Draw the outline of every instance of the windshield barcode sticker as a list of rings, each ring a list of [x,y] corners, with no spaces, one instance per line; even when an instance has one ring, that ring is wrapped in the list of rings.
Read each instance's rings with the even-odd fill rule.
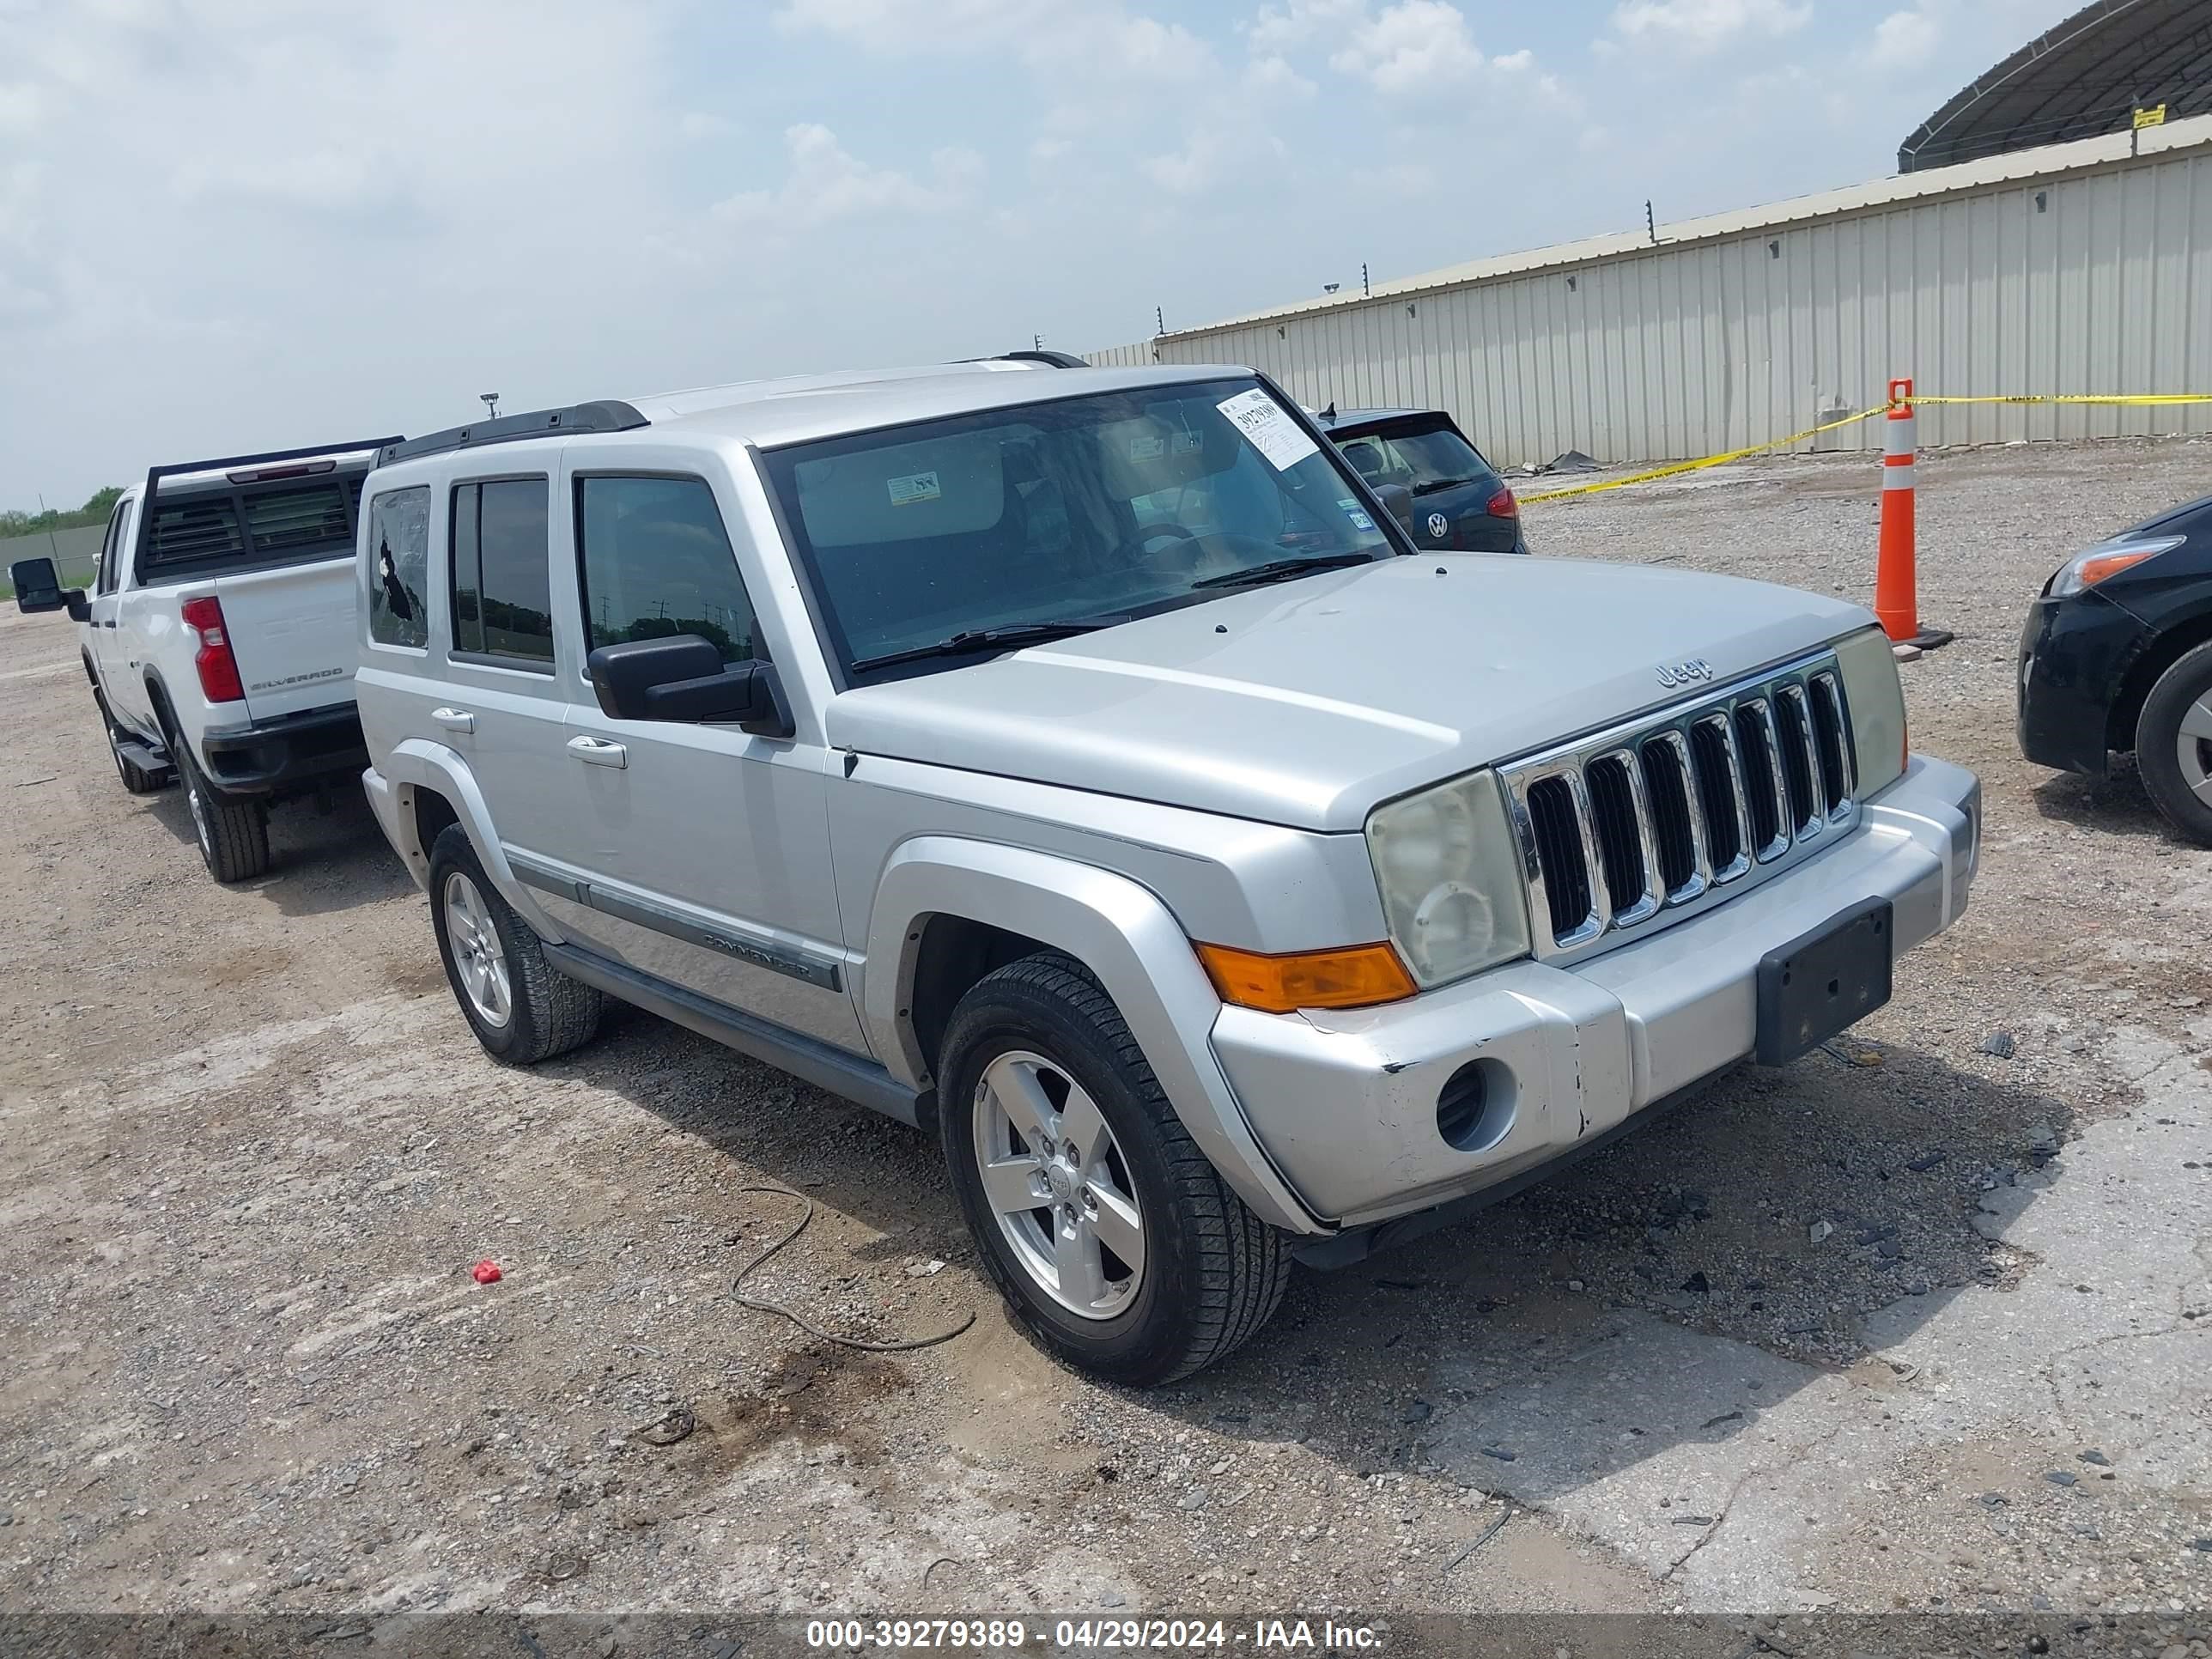
[[[891,477],[887,482],[891,505],[897,507],[939,500],[942,495],[938,472],[931,471]]]
[[[1264,390],[1255,388],[1218,404],[1217,408],[1241,431],[1278,471],[1285,471],[1316,453],[1318,447]]]

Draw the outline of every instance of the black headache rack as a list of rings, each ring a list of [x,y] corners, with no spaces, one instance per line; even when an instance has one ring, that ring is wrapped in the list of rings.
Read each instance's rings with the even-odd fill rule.
[[[649,419],[629,404],[617,400],[600,400],[568,406],[495,417],[407,440],[386,440],[376,464],[381,466],[422,456],[551,434],[627,431],[651,425]]]
[[[376,452],[401,441],[397,437],[384,437],[154,466],[149,470],[134,530],[131,566],[140,585],[148,582],[147,556],[157,518],[157,495],[163,480],[182,475],[220,471],[229,474],[234,495],[245,487],[335,471],[336,457],[346,454]],[[240,528],[239,548],[224,550],[215,558],[234,562],[241,555],[251,557],[250,529]],[[349,542],[353,530],[357,498],[349,490],[343,502]],[[166,562],[180,567],[202,562],[181,558]],[[212,573],[196,569],[179,569],[179,576]],[[237,522],[243,527],[247,517],[242,510],[236,513]],[[298,464],[328,462],[323,468]],[[242,472],[254,475],[242,479],[234,475]],[[210,485],[210,493],[221,493]]]

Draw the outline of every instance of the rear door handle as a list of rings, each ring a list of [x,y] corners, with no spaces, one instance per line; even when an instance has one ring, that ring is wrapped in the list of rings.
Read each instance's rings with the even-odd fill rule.
[[[99,622],[97,625],[112,629],[118,625],[114,619],[103,619]]]
[[[475,721],[473,714],[468,712],[441,707],[432,711],[431,718],[435,724],[447,730],[466,733],[473,732]]]
[[[568,739],[566,747],[572,756],[586,763],[626,769],[626,747],[623,744],[586,735],[580,735]]]

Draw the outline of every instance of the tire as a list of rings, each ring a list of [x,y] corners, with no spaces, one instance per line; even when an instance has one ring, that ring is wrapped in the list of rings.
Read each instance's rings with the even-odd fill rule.
[[[2143,782],[2154,803],[2179,834],[2201,845],[2212,846],[2212,641],[2189,650],[2160,676],[2147,698],[2136,727],[2136,756]]]
[[[939,1131],[955,1192],[988,1273],[1020,1327],[1038,1345],[1085,1371],[1119,1383],[1148,1387],[1184,1377],[1228,1355],[1266,1323],[1284,1297],[1291,1261],[1287,1240],[1243,1204],[1185,1132],[1115,1005],[1079,963],[1044,953],[1007,964],[982,979],[960,1001],[947,1028],[940,1076]],[[1120,1240],[1143,1258],[1135,1267],[1114,1253]],[[1057,1141],[1052,1159],[1041,1161],[1033,1147]],[[1013,1124],[1024,1112],[1035,1127],[1024,1138]],[[1025,1190],[1040,1200],[1032,1210],[1018,1208]],[[1064,1156],[1080,1139],[1085,1146],[1073,1163]]]
[[[95,688],[95,701],[111,750],[111,756],[125,790],[135,796],[159,793],[176,779],[173,769],[145,769],[125,757],[119,744],[125,734],[111,716],[103,693]]]
[[[560,972],[547,961],[535,930],[503,899],[487,875],[465,828],[448,824],[434,842],[428,871],[432,916],[441,957],[458,1004],[485,1051],[505,1064],[530,1065],[572,1050],[595,1036],[605,1003],[600,992]]]
[[[205,865],[216,881],[230,884],[264,874],[270,862],[266,804],[259,799],[225,796],[208,782],[191,750],[172,729],[167,731],[168,746],[184,787],[198,842]]]

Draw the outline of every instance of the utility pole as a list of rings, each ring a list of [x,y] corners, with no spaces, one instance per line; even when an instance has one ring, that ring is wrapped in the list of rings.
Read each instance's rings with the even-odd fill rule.
[[[1647,198],[1646,206],[1647,235],[1649,240],[1653,245],[1656,245],[1657,240],[1652,201]]]
[[[500,393],[494,392],[479,394],[480,400],[487,405],[488,418],[495,418],[498,413],[497,404]]]
[[[58,570],[59,559],[58,544],[52,524],[49,521],[47,527],[50,547],[50,555]],[[46,516],[48,511],[41,492],[36,496],[39,501],[41,519]]]
[[[1164,307],[1156,306],[1156,335],[1164,335]]]
[[[1033,350],[1041,350],[1042,347],[1042,337],[1041,333],[1033,333]]]
[[[1363,297],[1371,297],[1371,286],[1370,281],[1368,263],[1363,260],[1362,268]]]

